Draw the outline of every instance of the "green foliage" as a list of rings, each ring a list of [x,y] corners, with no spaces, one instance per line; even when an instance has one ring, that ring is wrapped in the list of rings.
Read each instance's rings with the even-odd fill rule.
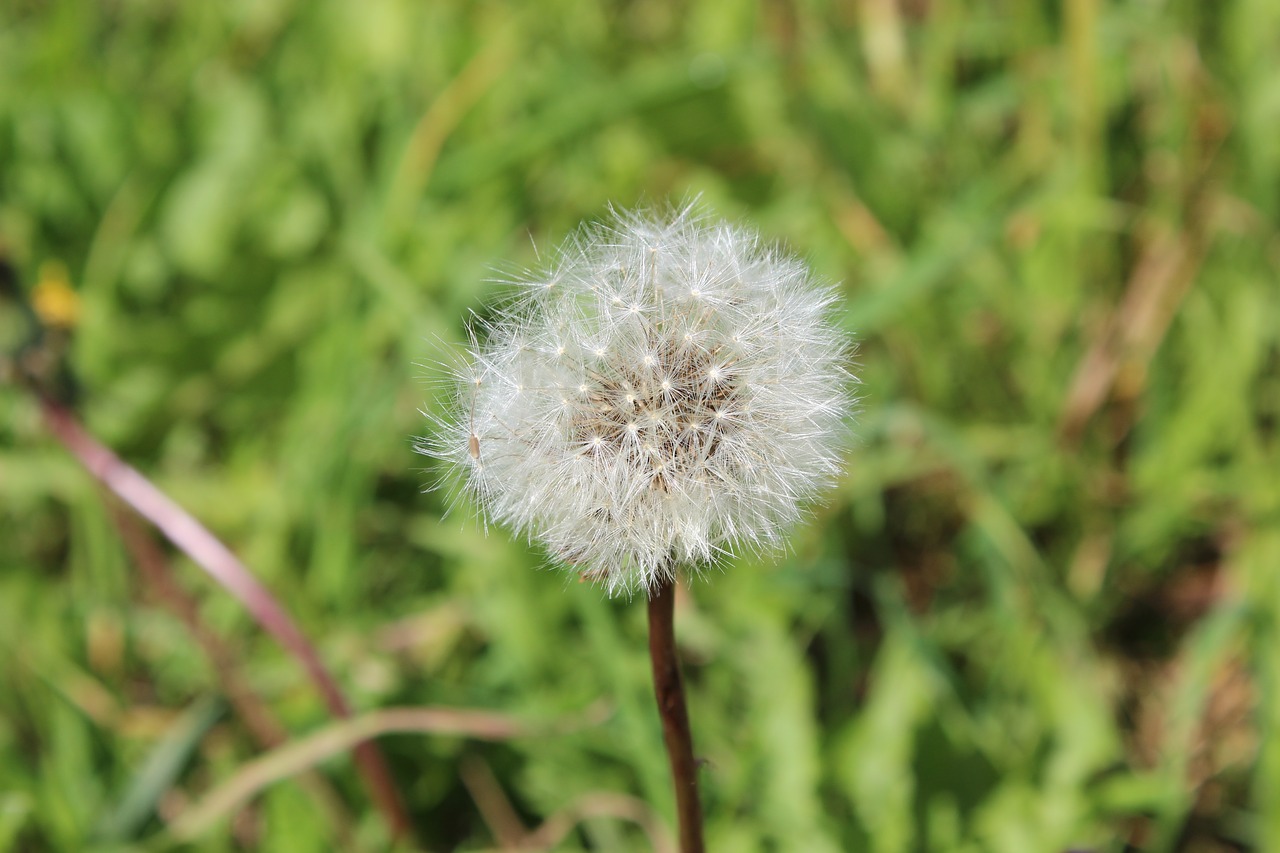
[[[82,304],[69,355],[87,425],[224,538],[288,604],[361,708],[436,704],[568,719],[604,699],[608,720],[572,733],[493,744],[415,734],[384,739],[394,774],[429,849],[476,849],[495,844],[461,776],[483,758],[530,826],[596,792],[635,795],[667,818],[673,807],[645,654],[643,609],[536,570],[545,557],[445,506],[411,440],[427,428],[418,408],[443,406],[437,341],[460,341],[465,313],[502,296],[493,270],[522,265],[607,204],[701,194],[709,205],[785,242],[845,289],[865,398],[847,479],[778,565],[743,559],[689,593],[678,616],[713,850],[1003,852],[1280,850],[1280,450],[1280,144],[1280,7],[1271,0],[1037,4],[951,0],[822,4],[553,2],[522,5],[407,2],[17,2],[0,9],[0,248],[32,284],[45,260],[65,263]],[[0,848],[35,851],[163,846],[162,825],[260,750],[235,712],[215,718],[220,681],[188,623],[128,559],[98,489],[44,432],[32,399],[0,385]],[[282,784],[191,849],[380,849],[386,833],[348,759],[320,768],[350,813],[317,807],[313,786]],[[184,558],[173,559],[180,581],[246,681],[295,736],[321,725],[324,709],[294,664]],[[646,849],[634,825],[593,817],[563,841],[563,849]]]

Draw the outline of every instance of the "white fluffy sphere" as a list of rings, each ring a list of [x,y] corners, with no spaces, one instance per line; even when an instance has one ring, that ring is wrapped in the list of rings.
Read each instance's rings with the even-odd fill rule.
[[[615,593],[649,590],[679,567],[697,571],[740,546],[759,550],[780,544],[784,529],[802,514],[805,503],[839,474],[852,401],[848,340],[829,318],[836,294],[815,282],[803,262],[767,246],[751,230],[714,222],[687,209],[671,215],[617,214],[609,224],[584,230],[562,247],[552,268],[520,281],[517,298],[474,335],[467,365],[460,370],[457,404],[421,449],[452,464],[489,519],[508,524],[544,545],[557,560]]]

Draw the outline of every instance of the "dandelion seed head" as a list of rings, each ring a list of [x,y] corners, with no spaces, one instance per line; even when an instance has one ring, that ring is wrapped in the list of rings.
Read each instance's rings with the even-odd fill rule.
[[[522,281],[516,299],[472,334],[468,365],[459,370],[458,405],[420,449],[450,464],[487,519],[505,524],[541,543],[574,573],[605,585],[610,594],[647,592],[680,566],[696,572],[741,549],[763,551],[780,546],[785,530],[839,474],[853,400],[847,337],[830,321],[835,292],[815,282],[804,263],[765,244],[750,230],[709,219],[688,208],[672,214],[616,214],[608,224],[581,231],[561,249],[552,271]]]

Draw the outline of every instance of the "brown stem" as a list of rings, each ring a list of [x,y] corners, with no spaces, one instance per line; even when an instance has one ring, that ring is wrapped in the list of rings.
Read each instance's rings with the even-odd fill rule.
[[[674,608],[675,590],[674,579],[662,581],[652,593],[648,603],[649,645],[656,697],[675,789],[681,853],[700,853],[704,851],[701,809],[697,787],[697,764],[694,757],[691,732],[674,637]]]

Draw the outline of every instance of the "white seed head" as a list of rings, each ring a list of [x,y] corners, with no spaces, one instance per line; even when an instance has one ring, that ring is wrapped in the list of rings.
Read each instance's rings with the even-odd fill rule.
[[[420,450],[448,462],[488,518],[506,524],[542,543],[561,564],[617,593],[647,592],[679,566],[697,571],[739,548],[763,550],[780,545],[786,528],[840,472],[854,381],[844,366],[850,350],[846,336],[829,319],[836,294],[815,282],[803,262],[767,246],[750,230],[708,220],[688,208],[672,215],[616,214],[608,224],[583,230],[563,246],[553,269],[520,282],[518,297],[472,335],[468,364],[458,371],[458,403]]]

